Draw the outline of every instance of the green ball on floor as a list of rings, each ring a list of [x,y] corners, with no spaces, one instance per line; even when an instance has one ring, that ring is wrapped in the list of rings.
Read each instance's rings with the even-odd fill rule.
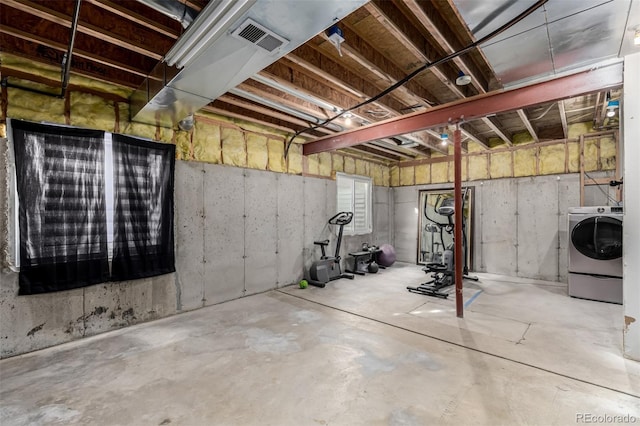
[[[304,279],[299,282],[299,287],[302,289],[304,289],[308,287],[308,282]]]

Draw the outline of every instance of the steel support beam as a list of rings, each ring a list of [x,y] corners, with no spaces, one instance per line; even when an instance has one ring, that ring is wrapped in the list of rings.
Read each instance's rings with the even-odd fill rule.
[[[458,318],[463,318],[463,276],[464,272],[463,267],[463,253],[463,249],[462,238],[463,226],[462,227],[464,211],[463,213],[461,158],[461,132],[458,124],[454,133],[454,215],[454,272],[456,300],[456,312]]]
[[[356,129],[317,139],[304,145],[303,152],[306,155],[354,146],[377,139],[391,137],[435,127],[447,125],[451,121],[468,120],[484,117],[488,115],[530,107],[543,103],[556,101],[602,90],[610,89],[622,86],[622,62],[598,68],[506,91],[496,91],[433,108],[427,111],[413,113],[376,123]]]

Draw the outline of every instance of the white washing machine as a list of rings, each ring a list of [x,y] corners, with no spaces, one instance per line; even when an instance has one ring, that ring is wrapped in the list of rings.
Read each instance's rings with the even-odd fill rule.
[[[569,242],[568,246],[569,258],[569,273],[568,292],[570,296],[587,299],[622,304],[622,276],[623,272],[622,251],[623,207],[612,206],[570,207],[568,212],[569,228]]]

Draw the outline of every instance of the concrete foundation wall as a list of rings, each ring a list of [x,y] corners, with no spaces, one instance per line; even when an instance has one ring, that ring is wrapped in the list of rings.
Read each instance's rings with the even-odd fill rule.
[[[335,248],[335,237],[326,225],[327,219],[336,212],[336,186],[334,180],[300,176],[203,163],[178,161],[176,165],[175,200],[176,273],[143,280],[103,284],[75,290],[32,296],[18,296],[18,274],[4,268],[0,274],[0,357],[4,358],[138,323],[164,317],[298,282],[313,261],[319,259],[319,250],[312,244],[315,239],[331,238],[330,253]],[[345,236],[341,252],[344,258],[364,242],[379,244],[391,241],[391,229],[388,224],[391,213],[390,187],[375,187],[373,192],[374,212],[374,233],[362,236]],[[6,212],[6,143],[4,143],[0,176],[0,211]],[[0,226],[2,249],[6,249],[7,222],[4,216]]]
[[[474,187],[473,228],[473,270],[478,271],[563,282],[567,281],[568,208],[580,205],[580,183],[578,174],[559,175],[517,178],[498,179],[469,183]],[[398,187],[393,188],[394,206],[394,245],[396,249],[398,260],[413,263],[417,262],[419,190],[452,188],[453,184]],[[609,205],[608,196],[613,197],[608,188],[592,186],[585,188],[585,205]],[[593,172],[592,177],[597,178],[613,175],[607,172]]]

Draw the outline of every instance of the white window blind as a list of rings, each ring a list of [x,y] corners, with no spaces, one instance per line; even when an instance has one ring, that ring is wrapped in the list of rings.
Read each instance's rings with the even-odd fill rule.
[[[372,186],[371,179],[366,177],[337,173],[336,179],[337,187],[337,212],[346,211],[354,213],[354,217],[351,223],[345,227],[345,232],[352,235],[372,233]]]

